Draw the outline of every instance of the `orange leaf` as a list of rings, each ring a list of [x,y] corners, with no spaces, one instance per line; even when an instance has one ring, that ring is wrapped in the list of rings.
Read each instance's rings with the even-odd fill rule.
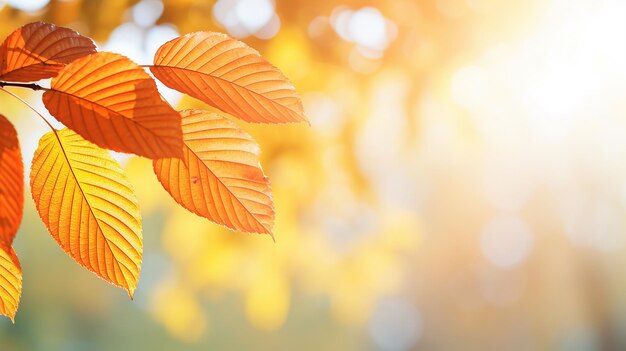
[[[13,322],[17,311],[20,299],[22,287],[22,270],[15,252],[10,246],[4,243],[0,243],[0,314],[10,317]]]
[[[181,111],[184,143],[184,160],[170,158],[153,161],[154,170],[160,182],[178,203],[192,212],[232,229],[248,232],[271,234],[274,218],[274,211],[270,185],[259,164],[259,147],[249,135],[228,120],[216,114],[195,110]]]
[[[23,206],[24,177],[23,164],[20,148],[16,131],[8,119],[0,114],[0,241],[10,246],[22,220]]]
[[[22,271],[17,256],[11,245],[22,220],[23,206],[23,192],[24,186],[23,163],[16,130],[7,118],[0,114],[0,313],[9,317],[13,320],[17,311],[21,294],[22,282]]]
[[[53,116],[86,139],[102,147],[117,151],[133,153],[151,158],[181,157],[182,140],[179,114],[159,95],[155,82],[143,69],[124,56],[111,53],[101,52],[77,60],[65,67],[51,82],[51,90],[44,92],[43,99],[45,106]]]
[[[8,36],[0,47],[0,80],[19,82],[28,82],[53,77],[67,64],[79,58],[96,52],[95,44],[90,38],[83,36],[73,30],[41,22],[34,22],[21,27]]]
[[[248,122],[269,123],[302,122],[306,120],[301,101],[292,85],[278,69],[263,59],[258,52],[241,42],[220,33],[206,32],[196,32],[172,40],[161,46],[155,55],[154,64],[151,68],[152,73],[167,86],[197,98],[214,107]]]
[[[30,177],[31,191],[38,211],[49,232],[65,252],[80,264],[104,279],[127,290],[131,298],[137,284],[142,256],[142,241],[140,213],[136,197],[119,164],[113,160],[108,152],[85,140],[79,135],[68,129],[64,129],[60,131],[48,133],[42,137],[33,159]]]

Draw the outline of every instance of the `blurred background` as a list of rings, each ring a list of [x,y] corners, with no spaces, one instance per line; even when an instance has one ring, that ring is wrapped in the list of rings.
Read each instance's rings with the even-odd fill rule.
[[[255,47],[293,81],[304,101],[311,125],[241,125],[262,145],[262,165],[272,182],[277,213],[274,244],[269,237],[229,232],[178,207],[158,183],[147,159],[118,155],[137,191],[144,219],[144,262],[135,300],[79,267],[59,249],[39,220],[27,190],[25,217],[15,245],[24,270],[24,290],[15,326],[6,318],[0,319],[0,350],[535,350],[626,350],[626,55],[626,2],[617,0],[140,0],[0,0],[0,35],[4,37],[20,25],[41,20],[73,28],[97,41],[100,49],[121,52],[141,64],[149,64],[156,49],[167,40],[195,30],[224,31]],[[10,97],[0,95],[0,109],[18,128],[26,163],[30,164],[39,137],[47,131],[43,123]],[[179,108],[207,108],[204,104],[160,87],[168,100]],[[44,113],[39,93],[18,91]]]

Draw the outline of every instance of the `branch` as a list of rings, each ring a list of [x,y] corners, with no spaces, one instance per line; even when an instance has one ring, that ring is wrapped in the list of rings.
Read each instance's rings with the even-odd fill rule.
[[[50,89],[46,88],[34,83],[24,83],[6,82],[0,81],[0,87],[8,87],[6,86],[18,87],[27,88],[35,91],[42,90],[48,90]]]

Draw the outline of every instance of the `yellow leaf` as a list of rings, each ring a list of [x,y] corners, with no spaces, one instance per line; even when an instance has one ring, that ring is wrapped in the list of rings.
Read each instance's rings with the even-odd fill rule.
[[[67,64],[79,58],[96,52],[95,44],[90,38],[83,36],[73,30],[41,22],[37,22],[24,25],[9,35],[0,47],[0,81],[28,82],[53,77]]]
[[[160,182],[178,203],[190,211],[232,229],[247,232],[271,234],[274,218],[274,210],[269,181],[263,173],[259,163],[259,147],[250,136],[233,123],[219,115],[200,110],[187,110],[181,112],[184,144],[184,160],[171,158],[153,161],[155,172]]]
[[[117,54],[102,52],[79,59],[65,67],[51,82],[51,90],[44,93],[43,100],[46,107],[58,120],[88,140],[102,147],[122,152],[132,153],[150,158],[177,157],[181,156],[182,142],[179,114],[159,96],[155,81],[140,67],[127,58]]]
[[[22,286],[22,271],[18,259],[14,250],[8,245],[1,243],[0,246],[0,314],[10,317],[13,322],[17,311],[21,294]]]
[[[131,298],[138,280],[142,255],[142,241],[140,213],[136,197],[119,164],[113,160],[107,151],[97,147],[69,129],[64,129],[43,136],[35,153],[30,176],[32,195],[41,218],[51,234],[65,252],[80,264],[109,282],[127,290]]]
[[[214,107],[248,122],[271,123],[302,122],[306,120],[301,101],[293,86],[281,72],[261,57],[259,53],[242,42],[220,33],[208,32],[195,32],[172,40],[161,46],[155,55],[154,64],[151,68],[152,73],[167,86],[197,98]]]

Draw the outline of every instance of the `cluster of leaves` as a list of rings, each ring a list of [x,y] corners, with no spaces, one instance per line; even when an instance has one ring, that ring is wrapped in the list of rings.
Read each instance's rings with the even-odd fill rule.
[[[237,231],[272,234],[274,211],[270,185],[259,163],[259,148],[255,141],[235,124],[218,114],[202,110],[175,111],[159,94],[154,80],[144,69],[149,68],[153,75],[167,86],[189,95],[244,121],[262,123],[306,122],[301,102],[293,86],[280,71],[245,44],[220,33],[196,32],[176,38],[162,45],[155,55],[153,64],[141,66],[116,53],[98,52],[93,41],[72,30],[41,22],[24,25],[8,36],[0,48],[0,90],[15,96],[3,87],[12,86],[43,90],[43,101],[48,112],[68,128],[56,130],[48,123],[52,131],[42,137],[33,159],[30,176],[31,191],[39,215],[50,233],[64,251],[78,263],[107,281],[126,290],[131,297],[137,285],[142,257],[142,230],[139,206],[132,187],[120,166],[105,149],[134,154],[152,159],[155,174],[165,189],[181,206],[198,215]],[[12,242],[20,224],[23,210],[23,164],[16,131],[5,116],[0,116],[0,312],[14,319],[21,293],[22,272]],[[31,82],[52,77],[49,88]]]

